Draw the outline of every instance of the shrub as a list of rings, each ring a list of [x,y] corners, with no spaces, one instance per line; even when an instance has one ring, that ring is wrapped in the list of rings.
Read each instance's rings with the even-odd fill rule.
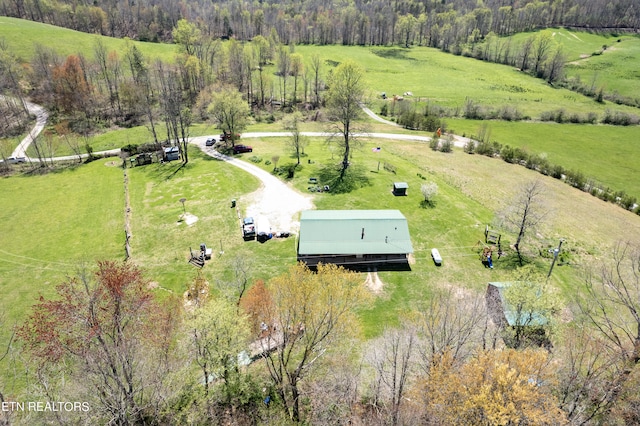
[[[564,172],[564,170],[562,166],[558,165],[555,165],[551,167],[551,176],[557,179],[562,179]]]
[[[516,160],[515,159],[514,149],[507,145],[505,146],[504,146],[500,153],[501,158],[506,162],[508,163],[512,163]]]
[[[468,153],[469,154],[474,154],[475,152],[476,144],[474,140],[470,139],[465,143],[464,148],[464,152]]]
[[[435,151],[438,150],[439,144],[439,139],[437,135],[438,134],[434,134],[429,142],[429,147],[433,150]]]
[[[434,182],[429,182],[421,185],[421,192],[424,197],[423,203],[430,206],[434,206],[434,199],[437,194],[438,190],[438,185]]]
[[[440,151],[441,152],[449,153],[452,152],[453,141],[448,138],[447,138],[441,142],[440,147],[439,149]]]

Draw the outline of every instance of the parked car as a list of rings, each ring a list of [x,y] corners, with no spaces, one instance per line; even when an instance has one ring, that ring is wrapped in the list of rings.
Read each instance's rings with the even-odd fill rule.
[[[233,148],[233,153],[236,154],[241,153],[252,152],[252,148],[251,146],[241,145],[235,145]]]
[[[245,217],[243,220],[242,228],[243,232],[243,237],[246,239],[251,239],[255,238],[256,234],[256,229],[254,221],[255,220],[251,217]]]
[[[209,138],[208,140],[207,138],[205,145],[208,146],[213,146],[215,143],[215,139],[211,138]]]
[[[24,157],[10,157],[6,159],[6,162],[9,164],[25,163],[26,162],[26,158]]]
[[[232,139],[232,134],[229,132],[224,132],[226,133],[222,133],[219,138],[221,142],[228,142],[226,141],[236,140],[240,139],[240,134],[238,134],[236,133]]]

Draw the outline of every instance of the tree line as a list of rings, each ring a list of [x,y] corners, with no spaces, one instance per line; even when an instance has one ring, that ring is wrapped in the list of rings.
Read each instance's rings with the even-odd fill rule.
[[[0,14],[51,24],[86,32],[121,38],[126,37],[143,41],[171,41],[171,31],[181,19],[187,19],[197,24],[208,37],[248,40],[260,35],[268,36],[273,29],[283,43],[311,44],[376,45],[426,45],[452,51],[469,39],[481,39],[491,32],[502,36],[539,28],[563,26],[585,29],[602,29],[608,31],[637,31],[640,27],[640,13],[634,0],[607,1],[603,0],[525,0],[517,2],[456,0],[444,2],[440,0],[406,0],[400,1],[376,0],[364,2],[328,2],[323,0],[254,2],[237,0],[215,2],[195,1],[97,1],[90,4],[69,0],[1,0]]]
[[[182,296],[156,298],[141,270],[131,263],[100,261],[94,271],[83,269],[60,284],[53,299],[40,298],[27,319],[17,327],[13,351],[19,350],[27,368],[27,391],[33,400],[82,401],[88,409],[39,412],[20,411],[18,406],[2,411],[2,424],[48,422],[63,424],[82,422],[118,424],[256,424],[262,422],[321,424],[493,424],[520,423],[545,425],[635,423],[640,419],[638,400],[638,303],[640,292],[637,268],[640,259],[638,247],[623,243],[612,250],[612,257],[589,270],[575,299],[561,303],[532,265],[517,269],[505,297],[513,305],[514,325],[508,326],[495,319],[489,298],[463,290],[436,288],[430,301],[416,301],[411,314],[402,315],[400,327],[383,326],[378,336],[366,342],[359,333],[357,311],[371,306],[372,298],[357,274],[332,265],[321,265],[313,272],[300,263],[267,282],[249,282],[250,266],[239,258],[226,265],[235,272],[230,282],[220,282],[214,287],[198,272]],[[530,319],[535,315],[545,315],[545,348],[541,347],[540,331]],[[0,390],[2,401],[8,404],[21,398]]]

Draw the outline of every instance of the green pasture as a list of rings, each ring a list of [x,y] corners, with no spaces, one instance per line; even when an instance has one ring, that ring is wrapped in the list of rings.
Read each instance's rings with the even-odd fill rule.
[[[36,22],[3,16],[0,16],[0,39],[4,40],[13,54],[24,62],[29,62],[35,53],[37,44],[51,48],[62,57],[80,53],[88,57],[94,57],[95,39],[100,38],[105,45],[108,51],[115,50],[121,54],[125,52],[129,43],[133,44],[138,47],[147,60],[161,59],[172,63],[175,55],[175,46],[164,44],[134,41],[84,33],[64,28]]]
[[[566,65],[567,76],[579,78],[587,87],[593,87],[597,90],[601,88],[607,93],[614,93],[625,97],[640,98],[640,39],[635,37],[620,38],[620,42],[615,42],[608,46],[601,54],[573,61]]]
[[[552,28],[530,33],[522,33],[511,36],[512,45],[519,46],[528,37],[539,34],[550,34],[553,38],[554,42],[562,46],[564,52],[567,56],[567,63],[565,69],[567,77],[578,79],[586,86],[596,91],[601,88],[607,93],[617,93],[623,96],[632,98],[640,96],[640,41],[640,37],[626,34],[601,34],[571,31],[560,28]]]
[[[640,181],[628,178],[640,174],[640,165],[637,160],[640,150],[638,139],[639,129],[635,126],[626,127],[603,125],[588,125],[524,122],[486,121],[466,120],[448,120],[448,126],[457,134],[470,136],[477,135],[481,126],[486,126],[490,133],[490,139],[504,145],[523,148],[527,152],[544,156],[553,164],[561,165],[564,169],[582,172],[585,176],[615,191],[622,190],[640,199]]]
[[[626,43],[638,43],[639,39],[631,35],[624,35],[601,33],[581,32],[569,30],[562,28],[549,28],[531,32],[518,33],[508,37],[512,42],[512,46],[519,46],[528,38],[532,36],[537,36],[541,34],[551,36],[555,43],[562,46],[564,52],[567,56],[567,61],[572,61],[584,58],[600,52],[604,46],[610,48],[617,45],[619,40]]]
[[[444,53],[436,49],[420,47],[406,49],[397,47],[297,46],[296,51],[309,58],[312,53],[319,54],[325,62],[325,68],[330,69],[330,65],[350,58],[362,65],[366,72],[365,78],[374,109],[378,111],[383,102],[387,102],[389,109],[401,107],[397,101],[395,107],[392,100],[382,101],[379,97],[383,91],[389,96],[411,92],[414,96],[404,97],[403,104],[413,103],[420,112],[427,104],[449,108],[462,113],[466,101],[470,100],[477,104],[494,109],[507,106],[518,110],[523,116],[538,120],[542,113],[563,108],[569,113],[586,114],[593,111],[601,117],[607,108],[629,113],[637,113],[637,109],[605,103],[600,105],[589,98],[565,89],[552,88],[543,80],[534,78],[512,67]]]

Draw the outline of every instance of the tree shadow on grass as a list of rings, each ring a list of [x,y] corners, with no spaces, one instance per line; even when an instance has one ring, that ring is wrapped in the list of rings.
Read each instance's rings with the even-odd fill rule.
[[[329,185],[331,193],[348,193],[371,184],[364,167],[356,165],[350,165],[341,177],[342,164],[337,164],[323,165],[319,172],[319,178],[322,183],[326,185]]]
[[[171,180],[174,176],[181,172],[184,172],[188,167],[189,169],[190,164],[185,164],[181,161],[171,161],[173,162],[156,163],[155,167],[151,169],[151,165],[142,167],[149,167],[151,170],[149,174],[152,178],[157,179]]]
[[[435,208],[437,204],[435,200],[422,200],[420,203],[420,207],[424,209],[430,208],[431,209]]]

